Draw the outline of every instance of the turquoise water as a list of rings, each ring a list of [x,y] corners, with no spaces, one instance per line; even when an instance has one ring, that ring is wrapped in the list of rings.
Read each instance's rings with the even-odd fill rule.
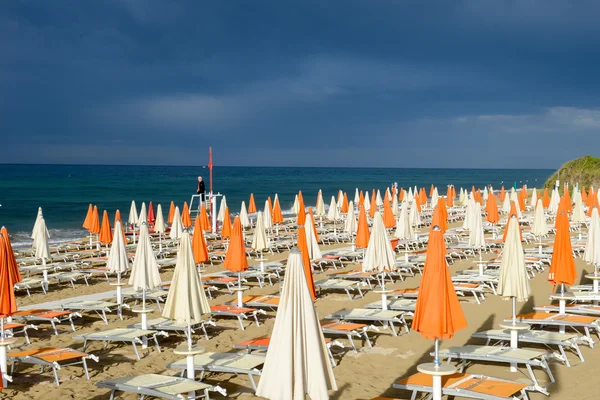
[[[162,204],[165,217],[171,200],[181,207],[184,201],[190,201],[191,195],[195,193],[197,176],[203,176],[208,185],[208,169],[201,167],[57,165],[56,165],[3,165],[0,172],[0,225],[5,225],[14,237],[15,245],[31,244],[27,238],[34,223],[38,207],[42,207],[53,242],[84,236],[85,232],[81,227],[89,203],[97,204],[100,210],[108,209],[112,223],[115,209],[119,209],[126,220],[131,201],[135,199],[139,209],[142,202],[153,201],[154,205]],[[350,199],[354,198],[354,191],[357,186],[360,190],[383,189],[397,181],[400,187],[437,185],[444,194],[447,184],[454,184],[458,188],[482,187],[489,183],[495,187],[527,184],[531,187],[540,187],[551,174],[552,170],[482,169],[403,169],[381,168],[307,168],[275,167],[223,167],[215,166],[213,170],[213,191],[225,194],[231,213],[239,212],[241,201],[248,203],[249,194],[253,191],[258,209],[263,209],[265,199],[278,193],[283,209],[291,209],[296,191],[302,190],[307,206],[314,205],[318,190],[322,189],[326,205],[339,189],[349,192]]]

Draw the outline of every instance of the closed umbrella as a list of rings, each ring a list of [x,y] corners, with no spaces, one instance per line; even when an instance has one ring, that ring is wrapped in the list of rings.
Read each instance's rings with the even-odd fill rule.
[[[286,278],[283,283],[280,301],[272,333],[256,395],[273,400],[304,400],[307,394],[312,400],[329,400],[328,390],[338,390],[318,317],[306,282],[301,253],[298,248],[293,248],[286,267]]]
[[[257,211],[256,205],[253,193],[251,193],[250,196],[248,208],[248,213],[253,214],[251,213],[256,213]]]
[[[38,209],[38,213],[34,225],[31,236],[32,240],[33,238],[33,243],[32,247],[35,249],[37,246],[38,236],[43,235],[44,235],[49,238],[51,236],[50,235],[47,228],[45,232],[39,229],[39,226],[40,222],[43,218],[42,208],[41,207]],[[90,215],[89,219],[91,222],[91,217],[92,215]],[[93,207],[92,209],[92,213],[93,215]]]
[[[322,254],[320,250],[318,245],[318,241],[315,235],[315,229],[312,223],[312,218],[305,218],[305,225],[304,225],[306,237],[307,246],[309,254],[310,259],[313,260],[322,258]]]
[[[239,217],[235,217],[231,236],[229,244],[223,265],[224,268],[232,272],[236,272],[239,274],[238,279],[238,305],[242,306],[241,276],[241,272],[248,271],[248,264],[245,249],[245,244],[241,222]]]
[[[223,196],[220,203],[219,210],[217,216],[217,220],[222,223],[224,220],[227,207],[227,205],[226,196]]]
[[[557,214],[558,206],[560,201],[560,197],[557,188],[554,188],[551,195],[549,207],[549,212],[553,214]]]
[[[353,203],[354,201],[354,204],[360,205],[360,196],[359,189],[357,188],[355,188],[355,193]]]
[[[294,202],[292,208],[292,212],[297,215],[299,213],[300,209],[298,195],[296,194],[294,198]]]
[[[311,294],[312,300],[315,301],[317,292],[315,287],[313,278],[311,260],[310,253],[308,248],[307,239],[307,233],[305,227],[298,227],[297,246],[300,251],[301,251],[303,263],[304,270],[308,288]]]
[[[457,330],[466,328],[467,324],[453,285],[446,259],[446,249],[443,234],[439,226],[435,226],[431,229],[423,274],[420,286],[413,320],[412,329],[420,333],[427,339],[434,340],[435,355],[433,364],[420,365],[418,370],[429,371],[433,376],[433,400],[441,399],[441,375],[453,373],[456,368],[440,364],[439,357],[439,340],[452,338]]]
[[[150,201],[149,204],[148,208],[147,219],[150,225],[154,225],[156,218],[152,201]]]
[[[206,205],[203,202],[200,208],[200,212],[198,218],[200,219],[200,223],[202,230],[206,232],[211,230],[211,226],[206,209]]]
[[[398,207],[399,209],[398,196],[395,194],[394,193],[392,200],[392,211],[394,216],[398,216]]]
[[[241,222],[243,228],[247,228],[251,225],[249,219],[248,214],[245,203],[246,202],[242,201],[240,210],[240,214],[239,214]]]
[[[481,205],[475,202],[474,211],[473,229],[471,229],[469,236],[469,246],[479,249],[481,258],[481,249],[485,247],[485,240],[483,227],[481,215]]]
[[[15,257],[11,242],[9,233],[6,227],[2,226],[0,229],[0,233],[4,238],[4,240],[8,257],[9,268],[10,278],[12,282],[17,283],[22,281],[22,277]]]
[[[369,199],[368,193],[365,193],[364,199],[363,201],[363,205],[365,209],[365,211],[369,212],[371,208],[371,203]],[[375,207],[375,204],[373,204],[373,207]]]
[[[357,224],[356,217],[354,211],[354,203],[351,201],[349,204],[348,214],[347,214],[345,223],[344,232],[348,233],[349,234],[353,237],[356,231]]]
[[[159,271],[159,267],[152,249],[147,224],[143,223],[140,228],[140,234],[137,246],[131,273],[128,283],[136,291],[142,290],[142,308],[131,310],[142,314],[142,329],[147,329],[147,313],[152,310],[146,308],[146,291],[154,289],[162,284]]]
[[[39,222],[38,227],[38,232],[36,236],[37,240],[35,251],[35,258],[42,261],[43,271],[43,275],[44,281],[47,286],[48,283],[48,278],[46,266],[47,259],[51,258],[50,257],[50,250],[48,242],[48,235],[46,234],[47,230],[45,219],[42,217]]]
[[[90,202],[82,227],[89,231],[90,226],[91,224],[91,220],[93,212],[93,206]],[[40,217],[41,211],[41,206],[38,211],[38,218]],[[34,226],[34,230],[35,232],[35,227],[37,224],[37,220],[36,218],[36,223]]]
[[[224,215],[224,220],[222,225],[221,236],[221,237],[226,239],[230,238],[232,230],[232,227],[230,218],[231,218],[228,207],[226,207]]]
[[[272,214],[271,209],[270,209],[268,200],[266,200],[265,203],[263,215],[263,219],[265,230],[272,229],[273,225],[271,215]]]
[[[565,284],[570,285],[574,284],[576,276],[576,272],[572,249],[571,241],[569,231],[570,224],[566,212],[562,212],[557,215],[557,224],[553,252],[548,280],[555,285],[561,284],[561,294],[564,293],[564,288]]]
[[[388,229],[390,229],[396,226],[396,220],[393,214],[393,213],[390,202],[387,196],[385,196],[385,198],[383,206],[383,216],[384,226]]]
[[[182,224],[180,211],[178,206],[176,206],[175,209],[171,227],[169,234],[169,238],[173,240],[178,240],[180,237],[184,229]]]
[[[418,200],[414,199],[412,201],[409,218],[412,226],[415,227],[421,225],[420,213],[419,213],[417,201]]]
[[[100,234],[99,239],[100,243],[106,244],[111,243],[113,238],[113,234],[111,229],[107,211],[105,209],[103,212],[103,216]]]
[[[181,221],[184,228],[188,228],[192,226],[192,222],[188,204],[187,202],[184,202],[183,208],[181,214]]]
[[[161,204],[158,204],[156,211],[156,218],[154,226],[154,231],[159,234],[159,253],[162,253],[162,237],[165,232],[166,232],[166,228]]]
[[[538,199],[535,211],[533,222],[531,229],[532,234],[539,237],[539,251],[541,255],[542,246],[541,246],[542,236],[547,236],[548,230],[542,199]]]
[[[391,271],[395,264],[395,254],[392,248],[389,237],[384,225],[382,215],[378,212],[376,212],[374,217],[372,230],[369,241],[362,264],[362,269],[364,272],[375,271],[381,273],[380,282],[382,289],[384,289],[385,281],[385,271]]]
[[[200,218],[196,218],[193,235],[192,244],[193,257],[196,264],[202,264],[209,260],[209,256],[203,230],[201,226],[201,222]],[[179,241],[183,242],[186,241],[182,239]],[[183,239],[183,232],[182,237]]]
[[[115,230],[106,266],[111,273],[117,273],[117,280],[116,284],[117,288],[117,303],[122,305],[121,284],[121,275],[129,269],[129,261],[126,249],[125,241],[122,228],[121,221],[117,221],[115,224]]]
[[[310,217],[312,229],[314,235],[317,242],[320,242],[320,239],[317,231],[314,217],[312,208],[310,206],[308,209],[308,216]]]
[[[252,243],[252,247],[255,251],[260,252],[264,250],[268,250],[269,246],[269,239],[266,233],[264,222],[263,212],[258,211],[257,216]]]
[[[275,225],[276,229],[276,233],[278,236],[278,225],[284,222],[284,219],[282,214],[279,200],[277,195],[275,195],[274,206],[273,204],[272,223]]]
[[[365,249],[368,246],[370,238],[370,233],[367,220],[365,206],[359,206],[359,215],[357,228],[356,235],[356,248],[361,248]]]
[[[375,213],[378,209],[378,207],[376,197],[376,193],[374,189],[373,189],[370,203],[371,207],[369,210],[369,216],[370,218],[374,218]]]
[[[336,197],[332,196],[331,199],[327,216],[328,220],[333,221],[335,222],[338,218],[339,220],[339,215],[335,198]]]
[[[595,207],[592,210],[592,215],[589,227],[586,245],[583,259],[587,262],[594,265],[594,274],[598,276],[598,267],[600,264],[600,219],[598,209],[599,208]],[[598,280],[594,278],[594,292],[598,293]]]
[[[172,200],[170,204],[169,211],[167,221],[169,225],[172,225],[174,219],[175,211],[175,205],[173,201]]]
[[[548,189],[546,187],[543,192],[542,203],[544,207],[544,208],[548,208],[550,205],[551,201],[550,197],[548,193]]]
[[[576,191],[574,198],[574,203],[573,212],[571,218],[571,222],[578,224],[584,223],[586,220],[582,198],[580,192]]]
[[[0,341],[3,343],[0,346],[0,388],[6,387],[8,374],[7,363],[7,348],[13,341],[5,337],[4,326],[4,319],[13,315],[17,310],[17,304],[14,292],[14,286],[17,282],[11,272],[11,262],[15,255],[8,252],[13,248],[6,241],[10,239],[2,232],[0,235]],[[40,222],[43,225],[43,216]],[[3,232],[7,231],[3,227]]]
[[[146,206],[145,202],[142,202],[138,216],[137,226],[139,227],[143,223],[148,223],[147,217],[147,213]]]
[[[344,192],[343,195],[343,199],[342,204],[340,209],[340,213],[345,214],[348,212],[349,202],[348,203],[348,198],[346,192]]]
[[[530,205],[532,208],[536,207],[538,198],[537,191],[535,187],[532,192],[532,195],[530,201]]]
[[[383,204],[383,200],[379,188],[376,193],[376,197],[375,204],[378,206],[376,207],[381,207]]]
[[[325,211],[325,207],[321,190],[319,190],[316,203],[316,214],[321,220],[322,222],[322,217],[326,215]]]
[[[128,218],[128,224],[133,233],[133,244],[137,243],[136,242],[136,231],[135,226],[139,225],[138,224],[138,214],[135,202],[133,199],[132,201]],[[91,244],[91,240],[90,238],[90,242]]]
[[[394,236],[400,240],[413,240],[416,236],[414,230],[410,221],[408,212],[408,208],[405,204],[401,209],[396,229]]]

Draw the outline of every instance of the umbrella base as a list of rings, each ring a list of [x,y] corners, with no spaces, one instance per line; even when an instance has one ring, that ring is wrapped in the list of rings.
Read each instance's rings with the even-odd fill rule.
[[[433,400],[441,400],[442,394],[442,384],[441,377],[449,375],[456,373],[457,368],[451,365],[445,364],[440,365],[436,365],[433,363],[425,363],[417,366],[417,370],[422,373],[432,376],[433,380]]]

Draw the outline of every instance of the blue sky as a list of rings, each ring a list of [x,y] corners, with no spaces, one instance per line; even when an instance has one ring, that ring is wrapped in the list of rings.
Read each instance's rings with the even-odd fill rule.
[[[213,145],[216,165],[364,166],[387,167],[555,168],[567,160],[600,149],[600,41],[600,2],[540,0],[502,1],[475,0],[469,1],[258,1],[70,0],[52,1],[6,1],[0,9],[0,124],[4,146],[0,146],[0,162],[199,165],[207,163],[207,146]]]

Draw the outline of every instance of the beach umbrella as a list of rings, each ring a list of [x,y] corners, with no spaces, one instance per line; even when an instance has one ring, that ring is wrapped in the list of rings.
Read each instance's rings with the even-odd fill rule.
[[[480,256],[481,254],[481,249],[485,247],[485,239],[482,221],[481,214],[481,206],[479,203],[475,203],[474,213],[473,228],[470,232],[469,237],[469,246],[480,250]]]
[[[348,211],[348,207],[349,207],[347,194],[344,191],[343,195],[343,199],[340,211],[340,213],[346,214]]]
[[[222,266],[229,271],[238,273],[238,288],[241,288],[241,273],[248,270],[248,264],[245,249],[245,244],[241,222],[239,217],[235,217],[231,236],[225,259]],[[242,291],[238,290],[238,304],[241,308],[242,302]]]
[[[489,195],[488,189],[487,186],[485,186],[483,191],[483,195],[482,198],[484,202],[487,202]]]
[[[142,204],[140,208],[140,212],[138,214],[138,219],[137,224],[138,228],[143,223],[148,223],[147,216],[147,214],[145,202],[142,202]]]
[[[548,189],[546,188],[545,188],[543,193],[542,202],[544,208],[548,208],[550,206],[551,200],[548,193]]]
[[[365,206],[365,197],[362,191],[360,191],[359,196],[359,201],[360,202],[356,203],[357,207],[357,209],[361,207],[361,206]]]
[[[396,229],[394,236],[400,240],[413,240],[416,236],[409,218],[407,205],[405,205],[401,209]]]
[[[181,219],[180,211],[178,206],[176,206],[175,209],[171,225],[171,228],[169,234],[169,238],[172,240],[178,240],[180,237],[183,231],[183,225]]]
[[[336,197],[332,196],[327,216],[327,219],[331,221],[335,221],[340,218],[339,217],[338,211],[336,203],[335,198]]]
[[[365,272],[375,271],[381,273],[381,287],[384,288],[385,278],[385,271],[391,271],[395,265],[395,254],[392,248],[389,237],[384,225],[383,219],[380,213],[377,211],[374,216],[373,225],[368,245],[362,263],[362,270]]]
[[[383,200],[379,188],[376,193],[375,202],[375,204],[378,206],[376,207],[381,207],[383,204]]]
[[[531,200],[530,201],[530,205],[532,208],[536,207],[538,198],[537,191],[535,187],[532,192]]]
[[[394,216],[398,216],[398,207],[399,209],[398,196],[396,195],[394,195],[392,201],[392,212]]]
[[[266,233],[263,215],[263,212],[257,212],[257,218],[253,236],[252,244],[251,246],[255,251],[260,252],[264,250],[268,250],[269,246],[269,239]]]
[[[172,225],[174,219],[175,213],[175,206],[173,201],[171,201],[169,210],[168,217],[167,221],[169,225]]]
[[[514,215],[509,219],[507,228],[508,232],[503,251],[499,277],[498,289],[497,289],[499,296],[511,298],[515,301],[521,302],[526,301],[529,297],[531,292],[525,264],[525,258],[520,236],[520,227],[517,219]],[[513,303],[513,322],[516,322],[516,308]]]
[[[248,219],[248,214],[245,203],[243,200],[241,204],[240,214],[239,214],[241,222],[243,228],[248,228],[251,224],[249,218]]]
[[[593,187],[590,187],[589,190],[587,197],[585,200],[585,202],[586,206],[591,207],[594,205],[594,199],[597,199],[596,195],[595,195]]]
[[[565,284],[569,285],[573,285],[577,274],[576,273],[569,230],[569,221],[566,212],[560,212],[557,216],[557,222],[556,233],[548,280],[555,285],[561,284],[561,293],[564,293],[564,288]]]
[[[102,223],[99,238],[100,243],[107,244],[112,242],[113,236],[108,216],[108,212],[104,209],[103,214]]]
[[[504,198],[502,209],[502,212],[505,213],[509,213],[511,208],[511,203],[510,196],[506,195]]]
[[[292,212],[297,215],[298,214],[299,214],[300,209],[298,196],[296,193],[294,200],[294,202],[292,208]]]
[[[356,235],[356,248],[367,248],[370,238],[370,233],[367,220],[365,208],[364,206],[359,206],[359,215],[357,228]]]
[[[370,218],[374,218],[375,212],[377,211],[378,207],[376,197],[376,193],[374,189],[372,191],[371,199],[370,203],[371,207],[369,210],[369,214]]]
[[[435,188],[435,187],[432,183],[429,191],[429,196],[430,198],[433,197],[434,192]]]
[[[359,205],[360,203],[360,196],[359,189],[357,188],[355,188],[354,203],[355,204]]]
[[[307,394],[312,400],[329,400],[328,390],[338,390],[319,320],[306,281],[300,249],[292,248],[286,268],[286,278],[283,282],[280,300],[273,329],[256,395],[273,400],[304,400]]]
[[[549,208],[549,212],[553,214],[557,214],[558,206],[560,201],[560,197],[558,193],[558,189],[554,188],[551,195]]]
[[[385,193],[384,198],[387,198],[389,202],[390,201],[392,200],[392,195],[390,189],[390,187],[387,188]],[[395,187],[392,186],[392,189],[395,193]]]
[[[117,303],[122,305],[121,286],[121,275],[129,269],[129,261],[126,249],[125,239],[123,233],[122,225],[120,220],[115,222],[115,227],[114,234],[106,266],[110,273],[117,273]]]
[[[596,207],[600,207],[600,205],[596,196],[593,191],[593,188],[590,188],[590,193],[588,196],[588,202],[587,200],[586,204],[588,207],[588,211],[587,216],[591,218],[593,208]]]
[[[595,268],[595,274],[597,274],[597,269],[600,264],[600,219],[597,207],[594,207],[592,213],[584,255],[584,260],[589,263],[593,264]]]
[[[511,207],[507,217],[507,224],[504,231],[502,241],[505,242],[506,240],[507,235],[508,231],[508,223],[513,215],[517,217],[517,221],[519,221],[518,210],[518,208],[516,202],[511,201]]]
[[[2,226],[0,229],[0,234],[4,237],[4,241],[6,248],[6,253],[8,257],[8,262],[9,268],[10,278],[12,282],[17,283],[22,281],[22,277],[20,273],[19,267],[16,260],[10,239],[9,233],[6,227]]]
[[[563,188],[563,198],[564,196],[566,200],[566,204],[568,208],[567,211],[568,214],[572,213],[572,205],[573,203],[571,197],[569,193],[568,186],[565,184]]]
[[[90,202],[82,227],[89,231],[90,226],[91,224],[91,220],[93,213],[93,206]],[[44,215],[41,215],[41,206],[38,211],[38,218]],[[34,225],[34,232],[35,230],[35,226],[37,226],[37,220],[36,218],[36,222]]]
[[[209,231],[211,230],[211,226],[206,209],[206,206],[203,202],[200,208],[200,212],[197,218],[198,219],[200,219],[200,225],[203,231]]]
[[[354,205],[352,201],[349,204],[348,212],[347,214],[344,228],[344,232],[349,233],[347,234],[353,235],[356,231],[357,224],[355,215],[354,210]]]
[[[362,203],[365,209],[365,211],[370,211],[371,207],[371,202],[369,199],[368,193],[365,192],[364,197],[363,203]],[[374,203],[373,206],[374,207],[375,207]]]
[[[181,234],[179,250],[177,256],[176,264],[166,301],[163,309],[162,316],[180,323],[187,323],[187,378],[193,380],[195,376],[193,347],[191,326],[204,320],[203,316],[210,313],[210,307],[202,283],[201,278],[197,271],[195,262],[189,233],[186,231]],[[202,235],[202,229],[199,229],[199,234]],[[198,349],[198,354],[203,350]]]
[[[419,193],[419,197],[420,205],[426,205],[427,201],[427,195],[425,191],[425,188],[421,188],[421,189]]]
[[[540,238],[540,247],[541,245],[541,237],[546,236],[548,232],[548,228],[546,223],[546,219],[543,206],[542,199],[538,199],[537,205],[536,205],[534,217],[531,229],[531,233],[536,236]]]
[[[307,246],[309,254],[310,259],[313,260],[322,258],[322,254],[319,248],[318,244],[318,240],[315,234],[315,229],[311,218],[305,218],[305,225],[304,225],[306,237]]]
[[[284,221],[279,200],[277,195],[275,195],[274,205],[273,206],[272,218],[272,222],[275,226],[276,225],[283,223]]]
[[[156,219],[154,210],[153,203],[152,201],[149,202],[147,218],[149,224],[153,225],[155,223]]]
[[[448,214],[446,205],[444,197],[438,197],[438,206],[439,206],[442,219],[444,226],[444,230],[445,232],[448,228],[448,222],[447,224],[448,218]],[[481,218],[481,212],[480,210],[479,214],[475,213],[477,218]]]
[[[158,204],[156,211],[156,217],[154,225],[154,232],[159,234],[159,252],[162,253],[162,235],[166,232],[166,228],[161,204]]]
[[[89,230],[90,234],[90,248],[92,245],[92,239],[93,235],[99,235],[101,227],[100,226],[99,215],[97,206],[94,206]],[[97,246],[99,249],[99,242]]]
[[[491,223],[491,224],[495,224],[499,222],[499,217],[497,204],[495,194],[494,196],[493,192],[488,196],[488,200],[486,204],[486,213],[487,213],[486,217],[487,221]]]
[[[181,216],[181,221],[184,228],[188,228],[192,226],[192,222],[190,214],[189,207],[187,202],[184,202],[183,211],[182,209]]]
[[[138,223],[139,219],[136,205],[134,200],[132,200],[132,201],[128,218],[128,221],[129,225],[133,227],[134,226],[138,225]]]
[[[573,212],[571,217],[571,221],[574,223],[582,223],[586,221],[586,219],[581,193],[577,191],[574,196],[574,203]]]
[[[43,216],[42,208],[40,207],[39,206],[35,223],[34,224],[32,231],[31,238],[34,239],[34,243],[33,247],[35,247],[35,241],[36,243],[35,237],[36,239],[36,234],[38,231],[37,226],[38,228],[39,222],[39,220],[44,217]],[[49,233],[46,233],[48,237],[50,237]],[[87,221],[87,216],[86,219]]]
[[[305,224],[306,218],[306,211],[304,202],[301,190],[298,194],[298,196],[299,208],[297,216],[297,225],[301,226]]]
[[[438,202],[439,198],[437,188],[434,187],[434,188],[431,194],[430,195],[430,202],[431,208],[435,208]]]
[[[308,246],[307,232],[305,227],[299,227],[298,231],[297,244],[298,249],[301,251],[304,269],[307,285],[311,294],[312,300],[315,301],[317,292],[315,287],[314,282],[312,271],[311,259],[310,252]]]
[[[314,217],[313,212],[311,207],[309,207],[308,210],[308,214],[310,218],[310,222],[312,226],[312,230],[315,238],[316,238],[316,242],[320,242],[320,239],[317,231]]]
[[[272,220],[273,217],[273,204],[270,196],[269,196],[266,201],[266,204],[268,204],[268,209]],[[275,198],[277,199],[277,194],[275,194]]]
[[[224,218],[222,226],[221,235],[222,238],[230,238],[232,230],[231,220],[230,219],[230,215],[228,207],[225,208]],[[235,217],[238,218],[240,217]],[[241,224],[241,219],[240,222]]]
[[[133,290],[138,291],[142,290],[142,308],[134,311],[142,313],[142,329],[147,329],[147,312],[153,311],[146,308],[146,291],[154,289],[162,284],[158,265],[151,244],[147,224],[143,223],[140,228],[139,240],[136,249],[136,251],[128,284],[132,286]],[[176,209],[176,217],[178,213],[178,209]]]
[[[217,220],[222,223],[224,222],[224,220],[226,212],[227,207],[226,196],[223,196],[220,203],[219,210],[217,216]]]
[[[523,202],[522,198],[513,190],[512,192],[511,190],[510,198],[511,202],[515,204],[516,206],[515,211],[516,209],[517,216],[520,220],[522,217],[522,212],[521,214],[522,207],[521,203]]]
[[[410,211],[410,215],[409,217],[411,225],[414,227],[421,225],[420,212],[419,214],[418,205],[418,201],[415,199],[412,200],[412,205]]]
[[[201,224],[201,219],[196,217],[194,228],[192,243],[192,247],[193,257],[196,264],[202,264],[209,260],[209,256],[207,247],[206,242],[204,238],[204,233]],[[181,237],[181,242],[186,242],[183,238],[184,232]]]
[[[501,189],[499,196],[499,200],[502,202],[504,202],[506,197],[506,192],[504,186],[502,186]]]
[[[250,196],[248,208],[248,213],[252,214],[257,212],[257,210],[253,193],[251,193]]]
[[[447,227],[443,218],[441,210],[439,206],[436,206],[433,212],[431,222],[430,231],[434,226],[438,226],[442,229],[442,233],[446,231]]]
[[[263,221],[265,230],[270,229],[272,229],[273,225],[271,216],[272,214],[268,200],[265,201],[265,202],[263,214]]]
[[[463,229],[470,230],[472,225],[472,223],[474,216],[474,212],[475,202],[473,199],[471,193],[468,197],[466,204],[465,211],[465,215],[462,226]]]
[[[383,206],[383,216],[384,226],[388,229],[392,228],[396,226],[396,220],[393,214],[393,213],[390,202],[387,196],[385,196],[385,198]]]
[[[321,190],[320,189],[317,196],[316,207],[316,215],[322,218],[322,217],[326,215],[325,211],[325,207]]]
[[[2,233],[0,236],[0,340],[4,343],[0,347],[0,388],[6,387],[6,377],[8,373],[7,364],[7,345],[13,341],[6,338],[4,328],[4,319],[12,316],[18,310],[16,299],[14,292],[14,285],[18,282],[13,280],[13,276],[11,272],[10,262],[13,255],[8,253],[10,245],[6,243],[7,237]],[[40,222],[43,223],[43,216]]]
[[[458,202],[459,204],[464,206],[466,201],[467,201],[467,196],[465,193],[465,192],[462,187],[460,189],[459,200]]]
[[[453,337],[456,331],[466,328],[467,324],[454,287],[446,260],[446,249],[443,234],[439,226],[434,226],[430,232],[425,264],[417,299],[413,321],[412,328],[428,340],[434,339],[435,354],[433,364],[420,365],[420,369],[433,371],[433,399],[441,399],[441,372],[449,373],[455,370],[453,366],[447,371],[443,371],[450,366],[442,366],[439,359],[439,339],[449,339]]]
[[[336,207],[338,208],[338,212],[340,212],[343,202],[343,194],[342,190],[338,190],[338,193],[336,203]]]
[[[115,213],[115,214],[114,224],[115,228],[118,220],[120,223],[121,228],[122,232],[122,235],[124,239],[125,243],[127,243],[127,239],[125,233],[125,231],[122,220],[120,210],[116,210]],[[113,232],[113,236],[114,238],[114,234]]]

